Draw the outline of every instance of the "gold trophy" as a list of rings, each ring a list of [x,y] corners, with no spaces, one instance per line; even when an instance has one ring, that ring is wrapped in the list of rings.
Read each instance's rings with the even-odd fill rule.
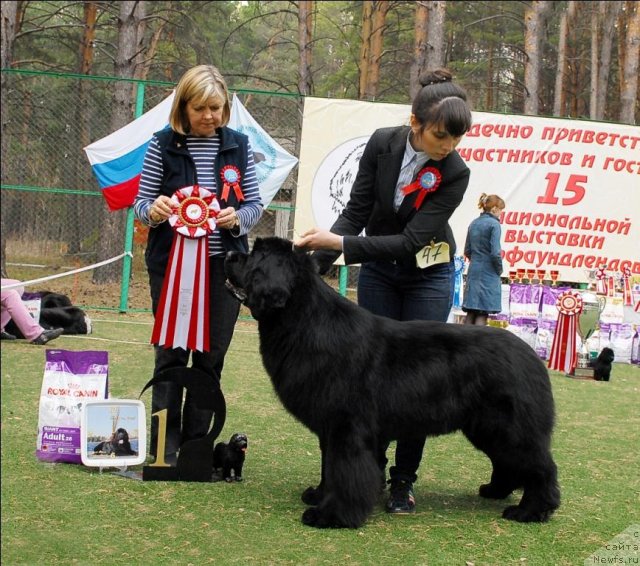
[[[583,305],[582,312],[578,315],[577,326],[577,330],[582,342],[580,349],[577,354],[577,359],[574,377],[584,379],[594,379],[594,372],[593,368],[589,366],[590,357],[587,345],[587,340],[591,337],[598,326],[601,313],[604,309],[606,304],[606,297],[590,292],[581,293]]]

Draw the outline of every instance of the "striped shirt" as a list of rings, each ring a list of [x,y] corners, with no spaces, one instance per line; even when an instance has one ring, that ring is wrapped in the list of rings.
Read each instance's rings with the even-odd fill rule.
[[[405,196],[402,191],[403,188],[410,184],[415,180],[418,173],[424,165],[430,158],[425,152],[416,152],[411,145],[410,140],[411,130],[408,135],[403,159],[399,175],[396,186],[394,201],[394,207],[397,213]]]
[[[163,165],[158,141],[155,134],[151,140],[144,158],[138,193],[134,203],[134,212],[136,217],[144,223],[152,227],[157,225],[150,221],[149,214],[151,206],[160,193],[163,175]],[[244,200],[240,203],[237,213],[240,224],[239,229],[230,232],[237,237],[247,234],[258,222],[262,214],[263,208],[258,185],[251,145],[249,143],[247,166],[242,185]],[[219,136],[209,137],[187,136],[186,140],[187,148],[195,163],[198,185],[216,193],[216,173],[214,169],[214,159],[218,152],[219,146]],[[218,256],[226,254],[220,235],[220,230],[216,229],[209,237],[209,256]]]

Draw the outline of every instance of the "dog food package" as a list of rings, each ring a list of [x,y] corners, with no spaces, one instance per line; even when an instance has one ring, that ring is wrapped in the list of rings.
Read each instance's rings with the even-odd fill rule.
[[[511,324],[537,322],[539,316],[541,296],[542,295],[541,286],[528,285],[524,284],[513,284],[510,288],[510,320]]]
[[[554,332],[555,334],[556,321],[544,320],[540,320],[536,333],[535,351],[542,360],[547,360],[549,356],[553,342]]]
[[[631,363],[632,345],[633,344],[634,330],[632,325],[627,323],[620,324],[610,324],[610,343],[609,347],[615,351],[615,361],[623,363]]]
[[[108,353],[104,351],[76,351],[47,349],[46,354],[44,375],[40,397],[36,455],[38,459],[51,462],[81,463],[81,408],[84,401],[91,399],[108,399]]]
[[[568,287],[552,287],[544,286],[542,292],[540,315],[540,319],[550,321],[556,322],[558,318],[557,300],[560,294],[569,289]]]
[[[636,330],[632,342],[631,359],[631,363],[636,365],[640,365],[640,326],[636,328]]]

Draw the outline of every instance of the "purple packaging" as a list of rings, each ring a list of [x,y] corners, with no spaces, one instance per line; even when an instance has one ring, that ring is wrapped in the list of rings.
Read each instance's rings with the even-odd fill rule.
[[[108,395],[108,353],[104,351],[77,351],[47,349],[44,374],[40,398],[36,455],[38,459],[50,462],[58,462],[81,463],[80,427],[81,421],[81,410],[83,401],[89,399],[106,399]]]

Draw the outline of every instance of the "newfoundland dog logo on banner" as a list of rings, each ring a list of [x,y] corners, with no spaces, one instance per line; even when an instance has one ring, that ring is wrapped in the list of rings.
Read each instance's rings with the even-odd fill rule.
[[[313,179],[312,190],[312,205],[315,222],[323,228],[330,228],[344,208],[349,198],[352,186],[357,174],[360,160],[370,135],[358,137],[347,141],[334,148],[325,158],[320,165]]]
[[[241,103],[238,97],[234,94],[232,100],[232,110],[228,126],[248,136],[254,155],[255,166],[263,207],[268,206],[288,176],[290,171],[297,164],[298,159],[290,154],[275,141],[255,120]]]

